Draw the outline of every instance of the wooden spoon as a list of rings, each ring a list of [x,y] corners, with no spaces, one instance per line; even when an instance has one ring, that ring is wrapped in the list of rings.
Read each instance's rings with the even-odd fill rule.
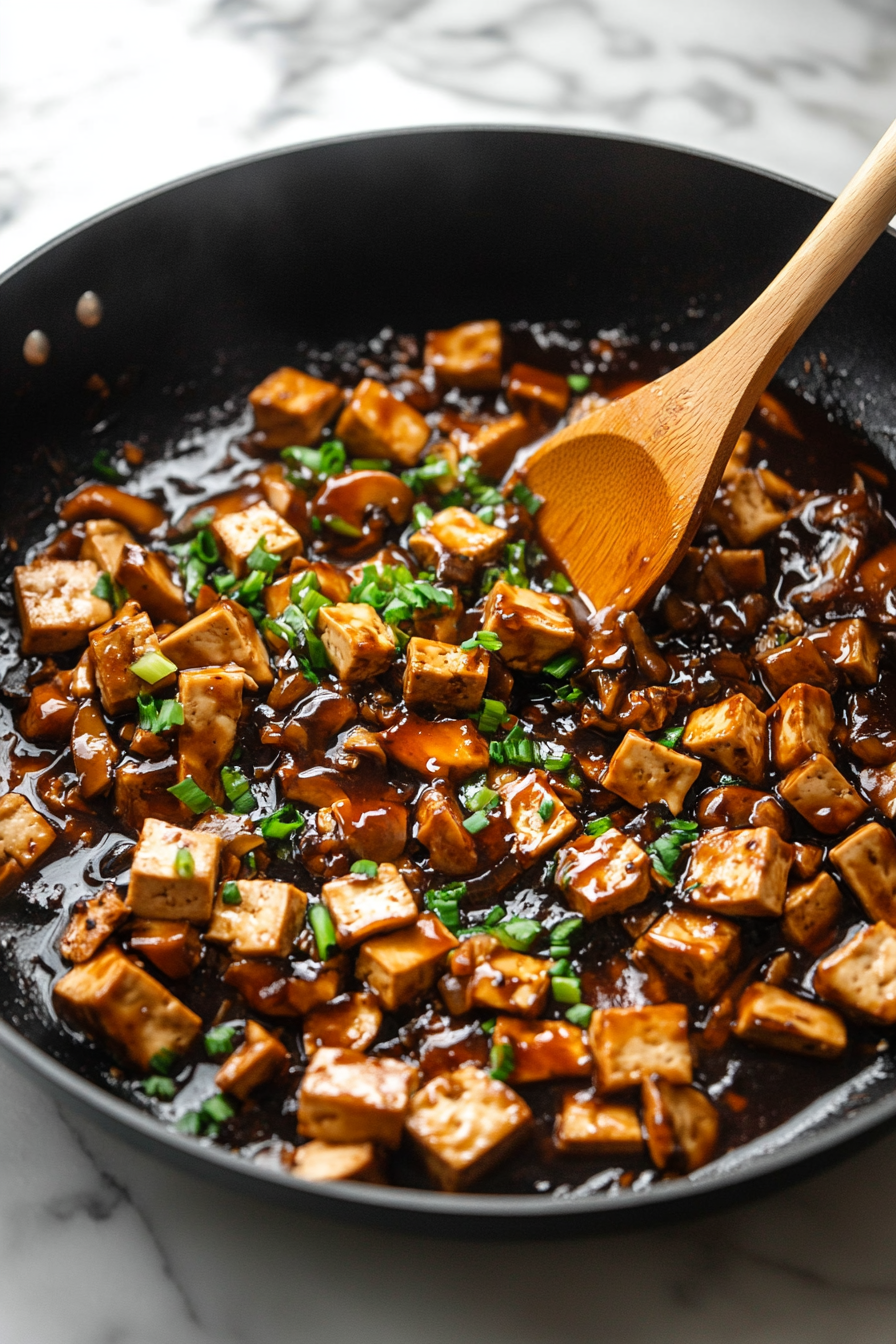
[[[743,314],[705,349],[661,378],[577,421],[538,447],[521,470],[529,487],[545,501],[535,516],[541,538],[575,583],[598,608],[614,603],[630,609],[655,593],[677,567],[714,495],[738,437],[763,390],[792,346],[896,213],[896,121],[787,265]]]

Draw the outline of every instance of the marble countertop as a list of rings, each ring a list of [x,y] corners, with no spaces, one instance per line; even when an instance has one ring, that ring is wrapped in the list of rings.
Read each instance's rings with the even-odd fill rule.
[[[683,143],[764,166],[836,192],[896,112],[896,4],[889,0],[546,0],[83,0],[3,7],[0,30],[0,270],[72,223],[129,195],[202,166],[282,144],[355,129],[425,123],[506,121],[602,128]],[[722,1215],[663,1230],[553,1244],[464,1246],[364,1231],[302,1218],[185,1177],[55,1106],[27,1079],[0,1063],[0,1339],[22,1344],[280,1344],[288,1340],[388,1343],[542,1344],[598,1337],[610,1344],[893,1344],[896,1339],[896,1135],[792,1190]]]

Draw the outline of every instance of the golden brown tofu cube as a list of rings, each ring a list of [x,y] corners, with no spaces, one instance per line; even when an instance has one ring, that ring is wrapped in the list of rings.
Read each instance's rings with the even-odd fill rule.
[[[339,677],[346,682],[362,682],[380,675],[388,669],[395,657],[396,649],[394,634],[371,605],[364,603],[339,603],[332,606],[321,608],[318,616],[320,637]]]
[[[339,947],[345,950],[376,935],[407,927],[416,921],[419,913],[413,895],[394,864],[380,863],[376,878],[368,878],[360,874],[351,874],[325,882],[322,888],[322,899],[333,920]]]
[[[77,900],[72,907],[68,923],[59,946],[61,956],[70,962],[78,964],[88,961],[98,950],[104,941],[128,918],[130,911],[126,904],[120,899],[112,883],[105,886],[94,896]]]
[[[455,713],[467,713],[479,707],[485,691],[489,665],[489,654],[481,649],[466,650],[451,644],[414,637],[409,641],[406,651],[406,668],[403,680],[403,696],[406,703],[414,707],[429,707]]]
[[[826,873],[820,873],[809,881],[792,886],[787,894],[781,925],[785,938],[791,943],[817,954],[831,941],[843,907],[843,898],[834,880]]]
[[[835,722],[833,702],[828,690],[804,683],[797,683],[786,691],[772,708],[768,717],[771,734],[771,751],[775,769],[782,772],[790,771],[814,754],[833,757],[830,738]]]
[[[634,1106],[604,1103],[590,1092],[584,1091],[565,1095],[554,1129],[554,1144],[561,1153],[576,1156],[640,1154],[644,1145],[640,1120]]]
[[[686,880],[690,902],[694,905],[717,913],[737,916],[780,916],[783,910],[788,876],[792,860],[792,845],[782,840],[776,831],[767,826],[733,831],[714,830],[702,835],[694,847]]]
[[[793,846],[794,853],[792,874],[803,880],[807,880],[818,873],[824,858],[824,849],[818,846],[797,842]]]
[[[737,925],[726,919],[693,910],[673,909],[660,917],[636,942],[636,948],[644,951],[665,971],[675,979],[692,987],[698,998],[706,1003],[715,999],[737,970],[741,949],[740,933]]]
[[[56,837],[53,827],[38,813],[24,796],[13,792],[0,796],[0,897],[7,895],[17,887],[28,871],[52,845]]]
[[[228,1057],[215,1076],[215,1085],[220,1091],[229,1093],[241,1100],[245,1100],[255,1088],[271,1080],[288,1060],[290,1054],[280,1041],[257,1022],[248,1019],[246,1023],[244,1042]]]
[[[469,985],[470,1000],[472,1005],[530,1018],[538,1017],[544,1009],[550,986],[550,962],[504,948],[494,939],[496,946],[485,956],[477,959]]]
[[[896,820],[896,761],[889,765],[881,767],[866,767],[860,771],[859,779],[862,789],[873,805],[879,809],[888,820],[892,821]]]
[[[896,926],[896,842],[890,830],[878,823],[872,822],[862,827],[832,848],[830,858],[860,902],[870,919],[874,921],[884,920]]]
[[[749,546],[781,525],[786,515],[780,510],[764,489],[762,479],[757,471],[746,468],[735,473],[722,487],[710,510],[709,516],[721,529],[731,546]]]
[[[867,804],[849,782],[827,757],[815,753],[805,762],[791,771],[778,785],[781,796],[815,829],[825,835],[838,834],[854,823],[867,809]]]
[[[249,878],[235,882],[240,898],[238,903],[226,902],[223,897],[223,888],[216,900],[205,938],[229,947],[242,956],[267,956],[288,957],[305,918],[308,896],[291,883]]]
[[[861,929],[855,936],[828,955],[816,969],[813,981],[815,992],[824,999],[861,1018],[891,1026],[896,1020],[896,929],[882,919],[872,926]]]
[[[465,1064],[459,1069],[432,1078],[412,1099],[407,1125],[408,1132],[418,1147],[432,1179],[439,1188],[448,1191],[466,1190],[506,1157],[525,1136],[532,1123],[532,1111],[518,1094],[474,1064]]]
[[[404,719],[394,726],[383,730],[378,736],[388,756],[405,767],[431,779],[437,778],[458,781],[487,768],[489,761],[488,743],[468,719],[444,720],[434,723],[421,718],[409,711]]]
[[[416,839],[428,849],[431,866],[435,872],[456,876],[465,876],[476,870],[478,859],[475,842],[463,825],[463,815],[457,801],[446,788],[436,785],[425,790],[416,806]]]
[[[360,948],[355,969],[356,979],[366,983],[386,1009],[391,1012],[412,1001],[432,987],[447,953],[459,943],[434,914],[425,913],[411,926],[365,942]]]
[[[135,542],[129,542],[121,548],[117,566],[112,575],[117,583],[123,587],[131,599],[139,603],[154,622],[169,621],[179,625],[188,619],[189,614],[183,590],[175,581],[163,557],[158,553],[149,551]]]
[[[111,618],[112,610],[107,602],[92,594],[100,573],[92,561],[39,559],[29,566],[16,566],[14,570],[15,595],[22,634],[22,650],[25,655],[57,653],[75,648],[86,639],[90,630]]]
[[[312,444],[343,404],[343,391],[334,384],[323,381],[290,367],[282,367],[264,379],[249,395],[257,429],[263,432],[269,447]]]
[[[566,378],[532,366],[517,363],[509,370],[506,396],[508,404],[512,410],[523,413],[536,424],[552,424],[567,411],[570,398],[570,388]]]
[[[689,717],[681,744],[697,755],[705,757],[726,771],[739,776],[756,785],[761,784],[766,768],[766,742],[767,726],[766,715],[744,694],[736,694],[714,705],[694,711]]]
[[[144,823],[140,839],[134,851],[129,881],[127,901],[132,912],[139,917],[189,920],[194,923],[206,923],[211,916],[222,845],[220,836],[190,831],[150,817]],[[184,850],[189,850],[192,863],[177,859]]]
[[[517,452],[531,442],[535,432],[523,414],[516,412],[511,415],[481,426],[464,445],[464,452],[476,460],[483,475],[499,480],[508,470]]]
[[[642,1107],[650,1154],[655,1165],[662,1171],[677,1150],[685,1170],[690,1172],[707,1163],[714,1154],[718,1142],[719,1122],[718,1112],[709,1098],[695,1087],[674,1085],[659,1079],[648,1079],[642,1085]]]
[[[173,673],[150,686],[131,671],[131,666],[146,654],[161,652],[160,643],[148,615],[133,602],[128,602],[120,610],[116,617],[91,633],[89,638],[94,661],[96,681],[105,712],[112,717],[135,709],[138,694],[162,689],[170,685]]]
[[[203,945],[197,929],[186,920],[166,920],[144,919],[133,920],[128,930],[128,938],[131,950],[138,955],[147,959],[167,976],[173,979],[184,978],[194,970],[201,960]]]
[[[434,515],[421,530],[412,535],[408,544],[420,563],[429,568],[436,568],[442,553],[468,558],[476,566],[492,563],[500,556],[508,540],[506,531],[485,522],[476,515],[461,507],[451,506]]]
[[[759,591],[765,587],[767,580],[765,556],[762,550],[723,550],[716,555],[714,559],[728,587],[736,594],[742,594]]]
[[[387,1057],[370,1059],[359,1051],[322,1047],[316,1051],[303,1078],[299,1094],[298,1127],[300,1135],[327,1141],[348,1143],[370,1141],[394,1149],[399,1146],[411,1096],[417,1081],[417,1069],[399,1060]]]
[[[688,1012],[683,1004],[665,1003],[638,1008],[613,1008],[597,1010],[593,1013],[589,1028],[589,1039],[595,1062],[595,1085],[602,1092],[617,1091],[640,1083],[653,1075],[674,1083],[690,1083],[692,1079],[692,1060],[688,1036]]]
[[[499,1017],[494,1028],[493,1041],[497,1046],[509,1046],[512,1051],[514,1068],[507,1080],[515,1085],[561,1078],[590,1077],[593,1062],[586,1034],[583,1029],[565,1021],[525,1021],[511,1017]]]
[[[872,626],[864,618],[850,618],[825,627],[819,631],[810,633],[809,638],[854,685],[871,686],[877,682],[880,653],[880,642]]]
[[[613,827],[597,837],[582,836],[560,851],[554,880],[564,893],[569,907],[590,922],[610,914],[620,912],[643,901],[650,892],[650,860],[645,851],[634,841]]]
[[[283,562],[302,552],[302,540],[300,534],[265,502],[258,502],[239,512],[222,514],[210,524],[223,561],[237,578],[242,578],[247,572],[247,559],[261,540],[267,552]]]
[[[178,732],[178,780],[182,781],[189,776],[219,805],[225,800],[220,771],[229,759],[234,747],[241,712],[244,681],[242,670],[238,668],[200,668],[181,671],[178,676],[178,698],[183,708],[184,720]]]
[[[353,992],[311,1009],[303,1020],[303,1048],[309,1059],[319,1048],[328,1047],[365,1051],[373,1044],[381,1026],[383,1014],[374,996],[367,992]]]
[[[168,790],[177,783],[177,768],[174,759],[136,761],[126,757],[115,770],[114,810],[125,826],[139,833],[146,819],[152,817],[179,825],[183,815],[183,806]]]
[[[501,380],[502,338],[500,323],[492,320],[464,323],[446,330],[427,332],[424,354],[425,365],[434,369],[439,383],[445,386],[455,386],[473,390],[489,390],[499,388]]]
[[[53,990],[53,1003],[58,1014],[74,1028],[100,1040],[120,1058],[124,1058],[144,1074],[151,1071],[153,1058],[163,1050],[180,1056],[191,1046],[202,1027],[201,1019],[144,970],[136,966],[117,946],[109,946],[89,961],[75,967],[57,982]]]
[[[268,653],[249,612],[237,603],[222,599],[164,638],[160,650],[180,669],[223,666],[233,663],[241,667],[260,686],[271,686],[273,679]]]
[[[19,721],[19,733],[33,741],[63,742],[70,735],[78,705],[77,699],[71,689],[73,674],[67,671],[59,671],[51,680],[39,683],[32,688],[28,704]]]
[[[565,651],[575,642],[576,632],[564,600],[556,595],[536,592],[499,580],[490,590],[483,609],[483,629],[495,633],[502,640],[501,659],[511,668],[527,672],[538,672],[556,655]]]
[[[118,562],[125,544],[134,542],[135,538],[128,528],[121,523],[110,518],[87,520],[84,525],[84,538],[79,555],[79,560],[91,560],[100,572],[105,572],[114,577],[116,573]]]
[[[533,770],[524,776],[502,786],[499,791],[502,799],[504,814],[515,835],[515,853],[524,867],[530,866],[553,849],[578,827],[578,820],[563,804],[548,784],[544,772]]]
[[[330,1143],[319,1140],[311,1140],[295,1150],[292,1163],[292,1172],[296,1177],[313,1182],[325,1182],[349,1180],[381,1185],[385,1181],[380,1154],[373,1143]]]
[[[810,1003],[787,991],[766,983],[755,983],[746,989],[738,1002],[736,1016],[732,1029],[737,1036],[750,1043],[793,1053],[832,1058],[842,1053],[847,1043],[846,1028],[839,1014],[830,1009]]]
[[[406,467],[412,466],[418,459],[430,436],[430,429],[425,419],[413,406],[397,397],[379,381],[365,377],[356,387],[337,424],[336,434],[355,454],[365,457],[383,458]]]
[[[781,647],[777,647],[759,655],[755,665],[773,698],[780,698],[788,688],[799,683],[804,683],[832,691],[836,688],[838,679],[830,663],[809,639],[799,636]]]
[[[692,758],[652,740],[636,730],[629,730],[614,753],[607,770],[601,781],[602,785],[639,809],[650,803],[664,802],[674,817],[679,814],[684,804],[685,796],[700,774],[702,764]]]

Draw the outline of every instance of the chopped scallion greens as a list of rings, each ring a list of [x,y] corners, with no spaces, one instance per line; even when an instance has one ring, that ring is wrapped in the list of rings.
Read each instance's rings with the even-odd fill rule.
[[[137,697],[138,725],[144,731],[155,734],[160,734],[184,723],[184,714],[183,707],[177,699],[158,699],[150,695],[141,695]]]
[[[246,560],[246,566],[249,571],[261,572],[266,575],[271,574],[276,570],[281,562],[282,557],[269,551],[267,547],[266,536],[262,535],[258,539]]]
[[[535,515],[544,501],[533,493],[523,482],[518,482],[514,487],[512,491],[512,498],[524,508],[531,515]]]
[[[304,827],[305,823],[304,817],[298,812],[293,804],[288,802],[272,813],[259,821],[259,829],[264,839],[283,839]]]
[[[174,868],[177,876],[184,879],[189,879],[194,876],[195,868],[195,864],[193,855],[189,848],[181,846],[176,851],[174,862]]]
[[[184,780],[177,784],[169,787],[167,791],[175,797],[196,814],[205,813],[215,806],[213,799],[199,786],[191,776],[187,776]]]
[[[164,1047],[151,1057],[149,1067],[155,1074],[169,1075],[173,1067],[177,1060],[177,1053],[166,1047]]]
[[[503,702],[484,698],[481,704],[478,726],[481,733],[486,734],[491,734],[497,731],[502,725],[507,717],[507,708]]]
[[[256,801],[251,791],[250,782],[244,773],[239,768],[232,766],[224,766],[221,770],[221,779],[225,794],[232,805],[233,811],[239,815],[245,815],[254,809]]]
[[[594,1009],[586,1004],[579,1002],[568,1008],[565,1014],[566,1019],[575,1025],[581,1028],[587,1028],[590,1022]]]
[[[545,585],[548,590],[556,593],[565,594],[572,592],[574,587],[570,580],[563,574],[558,571],[553,571],[550,576]]]
[[[478,810],[468,817],[462,823],[464,828],[472,835],[477,834],[488,827],[489,821],[487,813],[482,810]]]
[[[308,910],[307,919],[315,938],[319,959],[325,961],[332,957],[338,950],[334,925],[328,910],[323,904],[318,903],[310,906]]]
[[[586,835],[593,837],[597,837],[606,833],[613,825],[611,818],[607,816],[595,819],[587,823],[584,828]]]
[[[539,815],[542,821],[546,823],[550,820],[555,809],[555,803],[553,799],[549,798],[544,798],[538,809]]]
[[[157,1074],[145,1078],[141,1084],[142,1089],[147,1096],[154,1097],[167,1101],[172,1100],[176,1094],[177,1088],[173,1079]]]
[[[502,641],[495,632],[482,630],[477,632],[469,639],[461,643],[460,648],[466,650],[481,648],[490,652],[498,652],[502,647]]]
[[[152,686],[178,670],[175,664],[159,651],[150,651],[144,654],[131,665],[129,670],[136,676]]]
[[[217,1060],[226,1058],[234,1049],[233,1041],[235,1034],[235,1026],[228,1024],[222,1024],[211,1028],[204,1034],[204,1044],[206,1052],[209,1058]]]
[[[553,976],[551,980],[551,989],[553,998],[559,1003],[576,1004],[581,1001],[581,984],[579,978],[572,976]]]
[[[537,920],[517,917],[510,917],[493,926],[491,930],[508,949],[516,951],[527,951],[537,939],[542,932],[542,926]]]
[[[242,903],[242,898],[237,881],[228,881],[224,883],[221,894],[222,903],[226,905],[238,905]]]
[[[588,390],[590,386],[591,380],[589,374],[579,373],[571,373],[567,375],[567,382],[572,391],[578,393],[582,393]]]
[[[657,743],[665,747],[672,749],[676,748],[679,744],[684,734],[685,730],[684,725],[666,730],[659,734],[656,739]]]
[[[543,672],[555,679],[564,681],[579,664],[580,660],[578,654],[563,653],[556,656],[544,665]]]
[[[512,1075],[515,1064],[513,1046],[508,1042],[494,1043],[490,1049],[489,1063],[490,1077],[497,1081],[504,1082]]]
[[[361,859],[352,864],[350,871],[354,875],[362,877],[368,880],[376,878],[378,873],[378,864],[371,860]]]

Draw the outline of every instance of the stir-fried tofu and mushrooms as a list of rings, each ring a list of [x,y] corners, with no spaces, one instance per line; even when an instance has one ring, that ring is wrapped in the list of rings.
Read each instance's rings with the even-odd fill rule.
[[[537,542],[538,506],[520,470],[528,447],[653,366],[650,352],[563,326],[512,329],[484,320],[307,356],[260,379],[233,439],[193,473],[194,421],[182,456],[113,443],[95,462],[101,481],[73,480],[56,519],[10,541],[8,652],[0,690],[11,736],[0,813],[0,896],[8,926],[50,926],[35,938],[1,940],[7,959],[23,948],[22,985],[49,968],[60,1048],[87,1074],[186,1133],[279,1164],[299,1181],[365,1181],[464,1190],[570,1192],[600,1176],[601,1189],[684,1177],[858,1073],[896,1027],[896,531],[884,460],[797,402],[767,395],[738,444],[711,510],[683,564],[646,611],[593,610]],[[221,411],[208,419],[220,446]]]

